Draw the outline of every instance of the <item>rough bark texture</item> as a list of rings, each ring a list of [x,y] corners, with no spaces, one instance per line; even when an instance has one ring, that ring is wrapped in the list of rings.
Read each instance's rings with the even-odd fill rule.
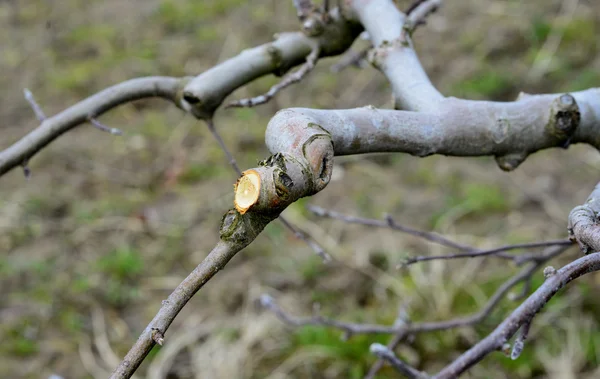
[[[599,182],[584,204],[576,207],[572,210],[569,216],[569,224],[568,228],[570,237],[578,243],[582,252],[586,254],[600,251],[600,182]]]

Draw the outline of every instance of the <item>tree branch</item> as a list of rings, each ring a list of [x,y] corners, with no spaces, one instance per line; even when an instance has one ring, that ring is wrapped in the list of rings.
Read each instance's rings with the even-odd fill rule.
[[[569,216],[569,222],[568,229],[570,238],[578,243],[582,252],[585,254],[596,251],[600,251],[600,181],[588,198],[585,204],[575,207],[571,212]]]
[[[564,252],[568,248],[561,246],[548,248],[539,259],[523,269],[516,275],[510,278],[500,286],[480,311],[467,316],[460,317],[450,320],[442,321],[407,323],[399,323],[395,325],[361,324],[345,322],[324,317],[319,314],[304,318],[291,315],[279,307],[273,298],[267,295],[262,295],[260,300],[263,306],[275,314],[280,321],[295,327],[310,325],[332,327],[344,331],[348,337],[357,334],[374,334],[378,333],[404,335],[443,330],[474,325],[481,322],[490,315],[493,310],[514,286],[530,277],[546,262]]]
[[[73,128],[92,119],[115,107],[125,103],[144,98],[153,97],[161,97],[171,101],[177,105],[185,79],[180,79],[169,77],[161,77],[157,76],[134,79],[126,81],[110,87],[70,107],[54,116],[44,119],[40,125],[11,146],[0,152],[0,175],[4,174],[13,168],[27,161],[34,155],[59,136]],[[36,111],[39,119],[40,114]]]
[[[382,228],[387,228],[409,234],[440,245],[464,251],[476,251],[474,247],[462,244],[451,240],[441,235],[431,232],[420,230],[397,223],[391,216],[386,215],[386,221],[365,218],[343,214],[332,210],[309,204],[306,207],[309,211],[318,216],[331,218],[340,220],[347,223],[356,224]]]
[[[318,47],[318,58],[339,55],[348,49],[363,30],[362,26],[350,15],[341,15],[338,7],[329,12],[328,22],[319,24],[323,27],[308,30],[305,24],[305,32],[282,33],[276,36],[273,42],[246,50],[237,56],[219,64],[191,80],[184,90],[185,109],[189,110],[197,117],[201,119],[211,118],[215,110],[220,106],[224,99],[236,89],[262,76],[272,73],[282,75],[293,67],[306,62],[310,54]],[[308,21],[315,18],[311,17]]]
[[[160,309],[111,376],[111,379],[124,378],[129,378],[139,366],[157,341],[157,335],[164,343],[166,332],[176,316],[198,290],[219,271],[226,265],[233,256],[255,239],[265,226],[276,217],[257,217],[251,214],[242,215],[231,209],[223,218],[220,229],[220,240],[215,247],[207,256],[181,283],[162,304]]]
[[[446,260],[477,257],[492,256],[517,261],[523,260],[521,255],[501,254],[507,251],[519,249],[523,249],[543,247],[554,246],[570,246],[573,242],[567,239],[564,240],[555,240],[535,242],[517,244],[507,245],[496,248],[484,250],[476,250],[463,253],[459,253],[443,255],[410,257],[403,261],[401,265],[406,266],[419,262],[435,260]]]
[[[463,354],[433,377],[437,379],[446,379],[455,378],[483,359],[487,354],[501,349],[522,326],[530,323],[532,319],[558,291],[572,281],[583,275],[600,270],[600,251],[580,258],[558,270],[555,274],[548,277],[545,282],[489,335]]]
[[[395,369],[406,377],[410,379],[422,379],[427,378],[427,375],[421,372],[410,366],[398,358],[396,356],[389,348],[379,343],[375,343],[370,346],[370,352],[375,355],[381,359],[388,361]]]
[[[117,84],[95,94],[52,117],[46,118],[30,92],[25,91],[25,97],[33,108],[38,118],[43,120],[40,126],[0,153],[0,176],[17,166],[27,167],[29,159],[53,140],[72,128],[96,118],[105,112],[119,105],[132,101],[150,97],[161,97],[171,101],[177,106],[192,113],[199,119],[210,120],[225,98],[236,89],[262,76],[272,73],[282,75],[291,68],[304,62],[315,46],[319,46],[319,56],[323,57],[341,54],[350,47],[354,40],[362,31],[362,26],[353,19],[340,16],[338,9],[333,9],[331,19],[316,36],[309,36],[301,32],[282,33],[276,37],[275,41],[247,50],[228,60],[193,78],[149,77],[133,79]]]
[[[259,96],[247,99],[236,100],[228,104],[227,107],[252,107],[269,102],[279,91],[280,91],[291,85],[299,82],[314,69],[318,59],[320,50],[318,46],[315,46],[309,55],[307,56],[306,61],[297,71],[285,75],[283,79],[278,83],[270,88],[268,92]]]

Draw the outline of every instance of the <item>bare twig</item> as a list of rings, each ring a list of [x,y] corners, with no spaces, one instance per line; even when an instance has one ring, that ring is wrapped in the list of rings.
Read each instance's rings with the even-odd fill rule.
[[[544,263],[565,251],[567,247],[561,246],[549,247],[539,262],[534,262],[509,279],[499,287],[481,310],[471,315],[444,321],[409,323],[398,323],[393,326],[373,324],[364,324],[344,322],[324,317],[318,313],[306,318],[293,316],[281,309],[272,297],[268,295],[261,296],[261,303],[264,307],[272,312],[284,323],[296,327],[309,325],[333,327],[341,330],[349,336],[356,334],[396,333],[411,334],[450,329],[460,327],[470,326],[479,323],[489,316],[493,310],[510,290],[517,284],[527,279],[541,267]]]
[[[380,358],[388,362],[398,371],[406,377],[410,379],[418,379],[427,378],[427,375],[417,370],[401,360],[387,347],[381,344],[377,343],[373,343],[370,347],[370,352]]]
[[[414,0],[404,12],[408,17],[417,7],[427,0]]]
[[[39,121],[42,122],[46,119],[46,117],[43,111],[39,105],[36,101],[32,93],[29,89],[25,88],[24,91],[24,96],[34,111],[35,114]]]
[[[266,103],[270,100],[280,91],[289,86],[302,80],[307,74],[313,70],[318,59],[320,51],[320,47],[315,46],[306,59],[306,61],[297,71],[285,75],[280,82],[273,86],[271,88],[267,93],[256,97],[234,101],[228,104],[227,107],[252,107]]]
[[[31,177],[31,170],[28,165],[28,161],[26,159],[21,165],[23,171],[23,175],[24,175],[26,179],[30,179]]]
[[[46,119],[30,92],[25,91],[25,97],[35,111],[38,118],[43,120],[40,126],[0,153],[0,176],[12,169],[22,165],[52,141],[76,126],[89,121],[90,115],[95,118],[119,105],[143,98],[154,97],[161,97],[171,101],[177,106],[191,113],[199,119],[210,119],[226,97],[238,88],[260,77],[274,72],[281,73],[295,66],[305,63],[306,58],[314,49],[315,43],[321,47],[320,53],[324,56],[330,56],[342,54],[363,30],[357,20],[341,17],[338,13],[330,18],[330,23],[324,24],[323,35],[314,37],[301,32],[279,34],[275,41],[247,50],[219,64],[207,71],[193,78],[147,77],[129,80],[109,87],[87,98],[52,117]]]
[[[331,255],[326,252],[310,235],[290,223],[287,219],[280,215],[278,219],[283,223],[285,227],[289,229],[297,238],[305,242],[314,252],[318,256],[324,261],[322,262],[328,263],[332,261]]]
[[[239,176],[243,174],[232,154],[227,147],[224,141],[216,129],[214,122],[212,118],[206,120],[207,125],[209,130],[218,143],[227,158],[229,163],[237,174]]]
[[[93,118],[89,118],[89,122],[95,127],[100,130],[114,135],[122,135],[123,133],[120,129],[116,128],[112,128],[105,125],[98,121],[97,119]]]
[[[476,257],[492,256],[505,259],[513,260],[522,264],[524,257],[515,255],[505,254],[501,254],[507,251],[521,249],[526,249],[553,246],[569,246],[573,244],[573,242],[567,239],[565,240],[555,240],[536,242],[524,243],[508,245],[492,249],[484,250],[478,250],[470,252],[431,256],[422,256],[410,257],[401,263],[401,266],[410,265],[419,262],[435,260],[448,260],[452,259]],[[533,257],[528,255],[527,259],[531,259]]]
[[[426,18],[432,13],[436,11],[442,3],[442,0],[416,0],[409,9],[406,13],[411,28],[413,31],[415,27],[424,23]]]
[[[392,219],[391,216],[386,216],[386,221],[365,218],[347,215],[317,206],[308,204],[307,209],[314,214],[321,217],[326,217],[340,220],[347,223],[358,224],[375,227],[388,228],[406,233],[440,245],[465,251],[471,251],[476,249],[472,247],[450,240],[445,237],[435,233],[420,230],[399,224]]]
[[[583,275],[600,270],[600,252],[596,252],[578,259],[560,269],[553,275],[547,278],[544,283],[490,334],[447,366],[434,376],[435,379],[444,379],[455,378],[483,359],[486,355],[503,347],[519,328],[526,324],[530,323],[532,319],[558,291],[572,281]]]
[[[522,325],[520,329],[519,333],[514,343],[511,353],[511,359],[516,360],[521,354],[524,348],[525,341],[528,335],[531,323],[531,319]]]
[[[6,149],[0,152],[0,176],[13,168],[22,165],[52,141],[64,133],[81,124],[89,121],[89,115],[98,116],[117,106],[131,101],[149,97],[161,97],[177,103],[176,94],[182,83],[181,79],[155,76],[129,80],[110,87],[93,95],[70,107],[54,116],[44,119],[40,125],[18,141]]]
[[[387,348],[392,352],[407,336],[406,331],[402,331],[395,334],[387,344]],[[364,379],[374,379],[378,371],[383,367],[384,361],[382,358],[378,358],[373,364],[366,375]],[[397,326],[407,324],[410,320],[407,313],[405,308],[406,304],[403,304],[403,306],[399,308],[398,316],[393,326]]]

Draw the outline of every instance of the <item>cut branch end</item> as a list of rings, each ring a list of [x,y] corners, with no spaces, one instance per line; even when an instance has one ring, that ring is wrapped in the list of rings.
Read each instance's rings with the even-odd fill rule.
[[[254,170],[247,170],[242,173],[242,175],[234,186],[235,195],[234,200],[234,205],[237,211],[242,215],[246,213],[258,200],[260,192],[260,184],[261,180],[258,172]]]

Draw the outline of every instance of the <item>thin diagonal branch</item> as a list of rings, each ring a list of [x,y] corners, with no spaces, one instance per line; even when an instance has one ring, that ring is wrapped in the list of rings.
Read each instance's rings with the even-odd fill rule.
[[[112,374],[111,379],[129,378],[139,366],[157,341],[164,342],[168,339],[165,333],[177,315],[198,290],[224,267],[237,253],[253,241],[262,231],[267,224],[277,217],[276,213],[268,217],[258,217],[248,213],[244,215],[240,214],[233,208],[225,214],[222,220],[220,228],[220,240],[213,249],[206,257],[177,287],[162,304],[158,312],[142,333],[136,342]]]
[[[407,333],[404,331],[395,334],[389,342],[388,341],[387,347],[390,351],[394,351],[395,348],[407,337]],[[364,379],[374,379],[378,371],[383,367],[384,361],[382,358],[378,358],[373,364],[367,373]],[[394,324],[396,326],[400,325],[407,324],[410,320],[407,313],[405,308],[406,304],[402,304],[404,305],[399,309],[398,316]]]
[[[323,262],[328,263],[332,261],[331,255],[324,250],[310,235],[303,231],[298,228],[287,220],[287,219],[280,215],[278,218],[283,224],[287,229],[294,233],[295,237],[301,240],[307,244],[313,251],[313,252],[323,260]]]
[[[390,363],[395,369],[406,377],[410,379],[420,379],[427,378],[427,375],[417,370],[401,360],[387,347],[379,343],[375,343],[370,346],[370,352],[375,355],[379,358],[384,360]]]
[[[42,122],[46,119],[46,117],[43,111],[35,99],[32,92],[29,89],[25,88],[24,91],[24,96],[34,111],[35,114],[39,121]]]
[[[129,80],[110,87],[87,98],[52,117],[45,118],[40,125],[25,136],[6,149],[0,152],[0,176],[15,167],[21,165],[28,160],[52,141],[73,128],[88,121],[91,114],[95,117],[122,104],[148,97],[162,97],[177,104],[177,94],[182,85],[182,79],[156,76]]]
[[[207,125],[209,130],[218,143],[227,158],[229,163],[237,174],[239,176],[243,174],[232,154],[227,147],[224,141],[216,129],[212,118],[206,120]]]
[[[318,59],[320,50],[318,46],[316,46],[307,57],[305,62],[297,71],[285,75],[280,82],[271,87],[267,93],[256,97],[237,100],[228,104],[227,107],[252,107],[266,103],[272,99],[278,92],[293,84],[300,82],[305,76],[313,70]]]
[[[545,282],[499,325],[494,331],[439,372],[432,378],[439,379],[445,379],[456,378],[481,360],[490,353],[501,349],[516,332],[524,325],[531,322],[532,318],[539,312],[558,291],[572,281],[583,275],[600,270],[600,252],[596,252],[575,260],[557,271],[554,275],[547,278]]]
[[[406,13],[410,27],[412,33],[417,26],[425,23],[425,19],[432,13],[436,11],[441,5],[443,1],[441,0],[427,0],[421,1],[417,0]]]

